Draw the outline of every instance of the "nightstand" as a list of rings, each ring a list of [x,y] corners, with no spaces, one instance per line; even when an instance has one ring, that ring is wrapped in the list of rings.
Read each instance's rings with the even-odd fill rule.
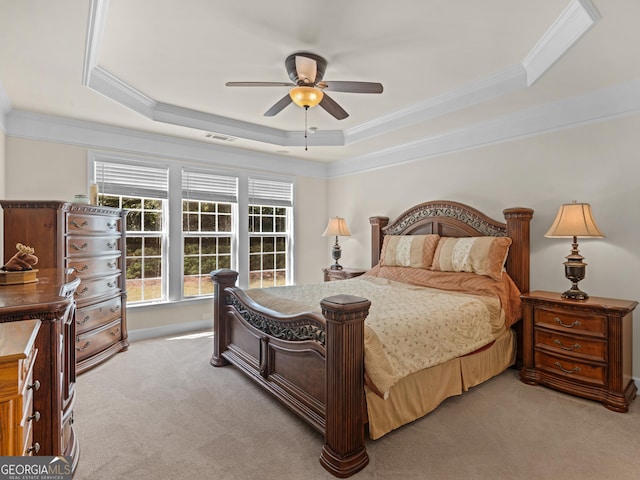
[[[331,281],[343,280],[345,279],[354,278],[364,274],[367,270],[366,269],[346,268],[346,267],[340,270],[334,270],[328,267],[322,269],[324,274],[324,282]]]
[[[632,378],[632,312],[639,302],[597,297],[580,300],[563,299],[560,293],[536,291],[521,296],[523,307],[523,366],[520,373],[521,381],[532,385],[541,384],[571,394],[600,402],[609,409],[618,412],[628,412],[629,403],[636,397],[637,388]]]

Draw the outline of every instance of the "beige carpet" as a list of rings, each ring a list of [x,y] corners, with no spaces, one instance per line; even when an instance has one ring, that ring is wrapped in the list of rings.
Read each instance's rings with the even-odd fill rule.
[[[333,479],[317,462],[324,439],[232,367],[216,368],[209,366],[212,343],[211,336],[184,336],[138,342],[106,363],[78,377],[75,425],[80,444],[80,461],[74,480],[127,479],[155,480],[174,479]],[[521,384],[514,370],[510,370],[459,397],[446,400],[434,413],[367,445],[371,463],[353,479],[528,479],[640,479],[640,400],[634,401],[628,414],[613,413],[597,403],[568,396],[548,389]]]

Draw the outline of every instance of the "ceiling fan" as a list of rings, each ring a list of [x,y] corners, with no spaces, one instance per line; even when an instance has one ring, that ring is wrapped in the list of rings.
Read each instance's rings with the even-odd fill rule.
[[[297,52],[288,56],[285,61],[285,67],[292,82],[227,82],[225,86],[247,86],[251,87],[270,86],[281,86],[292,87],[289,92],[263,114],[269,117],[276,115],[292,102],[306,109],[319,105],[338,120],[346,119],[349,115],[342,107],[324,92],[372,93],[379,94],[383,91],[382,83],[351,81],[324,81],[323,78],[327,64],[326,60],[321,56],[307,52]]]

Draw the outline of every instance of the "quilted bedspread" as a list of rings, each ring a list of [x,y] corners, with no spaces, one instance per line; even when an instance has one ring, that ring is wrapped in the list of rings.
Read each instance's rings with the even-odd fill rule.
[[[447,291],[399,282],[385,278],[367,275],[347,280],[317,284],[246,290],[247,294],[256,302],[270,309],[286,314],[306,312],[320,312],[320,302],[323,298],[339,294],[350,294],[371,300],[370,310],[365,322],[365,371],[377,389],[385,396],[398,380],[416,371],[445,362],[453,358],[470,353],[491,342],[506,330],[505,314],[499,297]]]

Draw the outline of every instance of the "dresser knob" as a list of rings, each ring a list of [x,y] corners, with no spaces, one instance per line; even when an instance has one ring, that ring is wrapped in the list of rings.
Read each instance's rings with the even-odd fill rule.
[[[33,384],[28,385],[27,389],[32,389],[36,391],[40,389],[41,384],[39,380],[35,380]]]
[[[582,325],[580,321],[576,320],[573,323],[569,324],[565,324],[560,318],[556,317],[555,316],[554,320],[556,323],[564,327],[569,328],[577,327]]]
[[[28,453],[38,453],[40,449],[40,444],[37,442],[36,442],[32,445],[34,446],[29,447],[27,450]]]
[[[38,411],[37,411],[32,415],[27,417],[27,420],[30,421],[34,420],[37,422],[40,420],[41,416],[40,412]]]
[[[569,374],[577,373],[581,371],[580,367],[576,367],[571,370],[565,369],[559,362],[555,362],[554,365],[559,368],[562,372]]]

